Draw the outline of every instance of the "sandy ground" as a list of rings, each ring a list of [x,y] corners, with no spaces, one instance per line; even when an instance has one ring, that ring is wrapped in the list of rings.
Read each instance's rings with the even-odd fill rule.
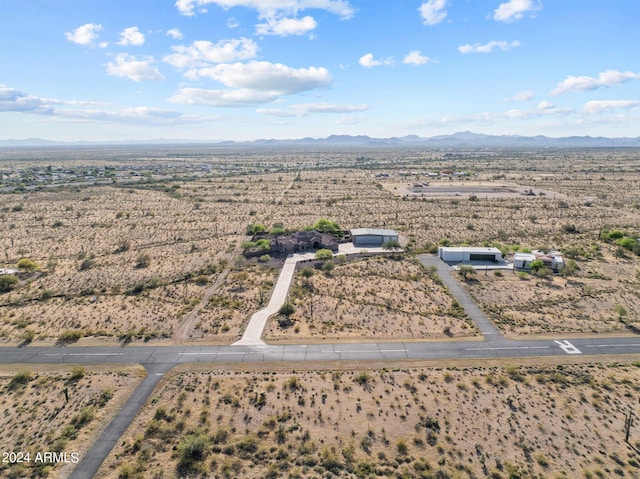
[[[0,402],[4,411],[0,419],[0,450],[3,454],[14,452],[19,456],[0,458],[0,476],[8,478],[67,477],[73,467],[84,455],[144,376],[144,368],[135,366],[110,367],[57,366],[21,368],[5,366],[0,370]],[[57,459],[44,457],[43,452],[62,453]],[[20,454],[23,460],[19,461]],[[68,401],[65,396],[66,389]]]
[[[637,333],[640,329],[640,275],[640,261],[632,256],[625,258],[615,258],[604,245],[604,257],[597,260],[577,260],[579,269],[575,275],[565,279],[557,275],[542,279],[526,274],[517,275],[512,271],[503,271],[500,277],[491,272],[478,272],[472,281],[466,282],[466,287],[494,323],[508,336],[526,336],[534,334],[567,333]],[[620,314],[622,306],[624,314]]]
[[[299,271],[290,290],[291,301],[297,307],[289,325],[276,315],[268,324],[264,336],[266,341],[293,340],[297,341],[382,339],[386,340],[459,337],[478,335],[477,328],[461,309],[455,308],[454,300],[440,282],[437,275],[431,275],[418,261],[385,257],[371,257],[337,264],[328,275],[314,268],[314,275],[307,279]]]
[[[631,445],[624,444],[624,415],[638,404],[640,372],[639,363],[632,364],[594,364],[546,366],[379,369],[300,371],[251,371],[190,368],[166,376],[154,395],[98,473],[97,478],[205,476],[210,477],[275,478],[368,477],[534,478],[551,477],[640,477],[640,436],[632,430]]]

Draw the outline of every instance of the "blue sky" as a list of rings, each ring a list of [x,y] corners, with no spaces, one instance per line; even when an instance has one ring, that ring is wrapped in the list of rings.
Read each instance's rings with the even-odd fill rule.
[[[640,136],[640,2],[636,0],[432,0],[424,1],[332,0],[3,0],[0,21],[0,139],[37,137],[55,140],[143,140],[163,138],[205,140],[251,140],[261,138],[323,137],[332,134],[359,134],[381,137],[409,135],[430,136],[468,130],[485,134],[628,136]]]

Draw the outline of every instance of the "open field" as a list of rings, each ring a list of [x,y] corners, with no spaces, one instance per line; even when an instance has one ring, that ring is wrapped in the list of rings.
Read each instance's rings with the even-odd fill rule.
[[[265,335],[267,342],[290,339],[297,341],[332,340],[379,340],[441,338],[478,335],[477,328],[464,311],[450,295],[435,273],[427,271],[418,261],[389,257],[372,257],[337,264],[334,269],[327,273],[311,268],[298,272],[290,291],[291,302],[297,307],[289,322],[280,318],[269,323]],[[315,273],[307,278],[304,273]]]
[[[621,325],[607,319],[618,304],[627,311],[628,320],[638,311],[635,273],[640,266],[634,253],[611,259],[617,248],[600,240],[601,229],[618,229],[640,238],[640,175],[637,149],[587,150],[477,151],[373,150],[307,150],[293,151],[162,147],[155,150],[136,147],[133,151],[78,149],[66,153],[62,150],[3,151],[3,184],[14,190],[4,190],[0,212],[0,267],[14,267],[21,258],[34,259],[40,272],[27,275],[11,292],[0,293],[0,336],[8,343],[90,341],[171,341],[182,322],[193,324],[183,340],[229,343],[238,340],[250,315],[267,300],[277,273],[277,261],[255,266],[239,257],[247,226],[258,222],[270,228],[279,223],[286,229],[300,229],[325,216],[345,227],[384,227],[397,229],[408,239],[408,251],[430,251],[440,242],[476,245],[498,242],[507,249],[514,245],[570,251],[581,270],[575,279],[589,287],[557,300],[588,297],[595,288],[610,299],[592,302],[583,315],[593,314],[597,325],[584,321],[572,325],[572,330],[618,331]],[[517,184],[548,192],[545,196],[504,198],[462,197],[437,198],[401,197],[388,189],[389,184],[429,181],[428,173],[448,169],[470,173],[460,185]],[[516,284],[513,292],[506,290],[477,299],[490,309],[507,301],[517,317],[529,304],[526,295],[516,294]],[[561,321],[520,328],[522,333],[566,331]],[[414,332],[402,326],[391,334],[410,338]],[[585,278],[587,271],[599,272],[612,280]],[[92,185],[92,177],[109,179],[109,184]]]
[[[555,275],[539,279],[534,275],[505,271],[498,274],[478,272],[471,280],[466,282],[466,287],[496,326],[509,336],[524,337],[531,334],[558,333],[599,333],[638,334],[640,330],[640,262],[632,254],[621,258],[614,257],[615,247],[603,243],[595,252],[597,257],[589,258],[581,257],[576,263],[579,267],[575,274],[566,278]]]
[[[204,366],[185,367],[166,376],[118,446],[102,466],[97,478],[135,477],[210,477],[277,478],[364,477],[445,478],[640,477],[640,437],[633,429],[629,446],[624,441],[625,414],[638,403],[640,370],[636,364],[593,364],[545,366],[382,369],[299,371],[256,371],[208,369]]]
[[[0,420],[0,451],[20,453],[22,461],[8,457],[0,463],[0,475],[5,478],[67,477],[74,466],[84,455],[101,432],[145,375],[144,368],[137,366],[97,366],[85,367],[78,365],[65,367],[57,366],[18,369],[3,367],[0,373],[0,401],[4,412]],[[57,459],[45,456],[43,452],[63,454]]]

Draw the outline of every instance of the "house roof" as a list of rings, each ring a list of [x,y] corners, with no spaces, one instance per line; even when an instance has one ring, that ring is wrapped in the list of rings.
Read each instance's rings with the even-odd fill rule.
[[[445,252],[458,252],[481,253],[501,253],[500,249],[493,247],[440,247],[441,250]]]
[[[536,255],[532,253],[520,253],[516,252],[514,255],[514,260],[534,261],[536,259]]]
[[[388,229],[359,228],[355,229],[351,229],[350,232],[352,236],[372,235],[375,236],[397,236],[398,234],[396,231]]]

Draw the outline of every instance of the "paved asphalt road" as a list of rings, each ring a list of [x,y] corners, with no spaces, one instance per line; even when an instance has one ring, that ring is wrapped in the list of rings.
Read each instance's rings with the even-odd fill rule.
[[[134,363],[141,364],[147,369],[147,375],[87,454],[71,473],[70,479],[88,479],[94,476],[104,460],[129,426],[166,371],[177,365],[185,363],[298,363],[314,361],[362,361],[365,366],[367,362],[391,360],[424,360],[541,357],[578,355],[635,355],[640,359],[640,337],[600,338],[595,335],[589,338],[569,339],[559,337],[555,339],[511,340],[504,338],[451,275],[449,267],[433,257],[422,255],[420,259],[426,266],[435,265],[441,278],[482,332],[484,339],[467,341],[345,343],[274,345],[267,344],[219,346],[150,346],[96,347],[70,346],[66,347],[0,347],[0,364],[75,364]]]

